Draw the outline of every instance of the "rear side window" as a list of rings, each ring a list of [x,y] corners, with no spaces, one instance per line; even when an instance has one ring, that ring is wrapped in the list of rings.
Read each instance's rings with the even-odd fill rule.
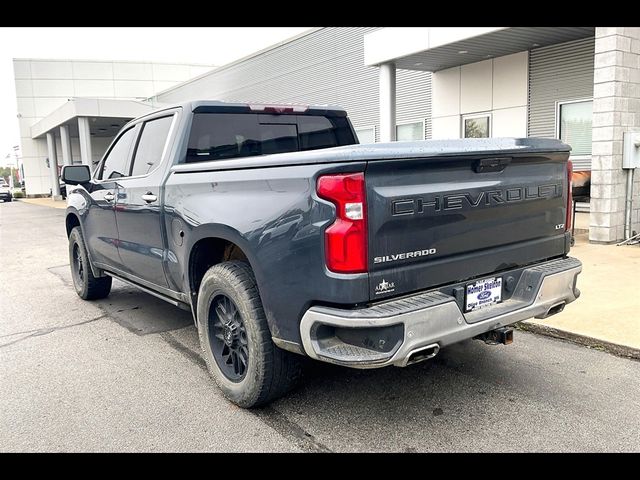
[[[169,116],[148,121],[144,123],[143,129],[136,150],[131,175],[134,176],[144,175],[154,170],[156,166],[160,164],[163,151],[166,143],[169,130],[172,122],[173,116]]]
[[[102,164],[102,168],[98,179],[104,180],[118,178],[126,176],[125,170],[132,144],[136,136],[135,133],[138,130],[134,127],[125,132],[116,142]]]
[[[189,140],[186,159],[187,163],[298,151],[332,147],[356,143],[350,125],[345,117],[335,117],[292,115],[280,115],[241,113],[199,113],[194,115]]]
[[[297,121],[300,150],[308,150],[338,146],[343,144],[338,137],[338,128],[334,127],[329,118],[321,116],[299,116]]]

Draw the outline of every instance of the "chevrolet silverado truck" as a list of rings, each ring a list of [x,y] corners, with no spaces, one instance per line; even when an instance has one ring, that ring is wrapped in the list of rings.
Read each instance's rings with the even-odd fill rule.
[[[209,373],[229,400],[244,408],[262,405],[286,393],[300,376],[302,356],[354,368],[403,367],[434,357],[442,347],[471,338],[510,344],[513,324],[532,317],[543,318],[558,313],[581,294],[575,284],[582,264],[570,256],[570,146],[551,139],[509,138],[379,143],[360,145],[344,109],[328,106],[262,105],[196,101],[155,111],[130,122],[119,133],[92,174],[86,165],[65,166],[62,177],[68,188],[66,226],[73,283],[79,296],[87,301],[108,296],[114,277],[192,313]]]

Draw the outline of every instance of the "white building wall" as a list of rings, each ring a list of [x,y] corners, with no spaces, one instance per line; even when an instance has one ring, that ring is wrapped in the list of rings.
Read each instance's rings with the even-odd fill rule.
[[[462,129],[462,115],[491,112],[492,116],[491,137],[526,137],[528,76],[528,53],[527,51],[452,68],[433,73],[432,78],[432,105],[433,139],[461,138]]]
[[[210,65],[157,64],[148,62],[139,62],[18,59],[14,59],[14,73],[21,142],[21,150],[27,195],[49,194],[50,190],[50,175],[45,160],[48,155],[45,139],[32,140],[30,131],[31,126],[65,103],[70,97],[95,97],[145,100],[158,92],[213,69]],[[95,137],[92,141],[93,161],[101,158],[111,139]],[[71,137],[73,161],[80,161],[79,139]],[[58,163],[62,164],[60,141],[57,145]]]

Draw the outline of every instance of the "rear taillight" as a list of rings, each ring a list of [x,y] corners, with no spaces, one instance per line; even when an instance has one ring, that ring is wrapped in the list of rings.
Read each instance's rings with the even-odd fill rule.
[[[317,192],[320,197],[330,201],[336,206],[336,220],[325,231],[325,242],[326,264],[329,270],[340,273],[362,273],[367,271],[367,232],[364,172],[347,174],[326,175],[319,177],[317,184]]]
[[[565,230],[567,231],[571,230],[572,224],[572,180],[573,166],[571,160],[567,160],[567,179],[568,183],[567,206],[566,213]]]

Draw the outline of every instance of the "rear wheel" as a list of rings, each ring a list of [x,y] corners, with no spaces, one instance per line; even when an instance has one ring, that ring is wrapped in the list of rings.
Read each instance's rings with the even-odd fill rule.
[[[296,355],[278,348],[272,341],[253,272],[248,264],[242,261],[229,261],[211,267],[204,276],[200,286],[197,309],[198,329],[202,351],[210,373],[226,397],[235,404],[247,408],[263,405],[287,393],[298,381],[301,371],[300,358]]]
[[[80,227],[74,227],[69,237],[69,253],[72,276],[75,289],[78,295],[85,300],[91,300],[105,298],[110,292],[112,281],[112,277],[108,276],[100,277],[95,277],[92,271],[86,248]]]

